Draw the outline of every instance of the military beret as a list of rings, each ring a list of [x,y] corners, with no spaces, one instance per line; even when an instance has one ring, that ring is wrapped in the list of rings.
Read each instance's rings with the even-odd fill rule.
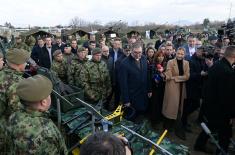
[[[62,54],[62,51],[59,49],[58,49],[53,53],[53,57],[55,57],[60,54]]]
[[[54,38],[57,39],[61,39],[61,36],[58,35]]]
[[[71,46],[68,42],[67,45],[66,43],[64,47],[71,47]]]
[[[11,63],[16,64],[23,64],[27,62],[27,61],[30,57],[29,51],[28,53],[27,51],[23,49],[19,49],[13,48],[14,49],[10,49],[6,54],[6,60]]]
[[[92,51],[92,55],[99,54],[102,52],[100,48],[94,48]]]
[[[130,45],[126,44],[123,46],[124,51],[125,50],[126,50],[130,49]]]
[[[210,36],[209,35],[208,40],[217,40],[219,38],[216,36]]]
[[[52,83],[47,77],[40,75],[37,75],[30,77],[19,82],[19,84],[16,89],[16,93],[19,97],[21,99],[25,101],[31,102],[35,102],[40,101],[47,98],[51,93],[52,91]]]
[[[77,49],[77,52],[82,52],[86,50],[84,47],[81,47]]]
[[[0,58],[3,58],[3,55],[0,51]]]

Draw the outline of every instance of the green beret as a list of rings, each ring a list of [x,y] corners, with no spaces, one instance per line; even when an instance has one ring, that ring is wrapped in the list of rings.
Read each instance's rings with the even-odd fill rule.
[[[16,64],[23,64],[27,62],[27,61],[30,57],[29,51],[28,53],[27,51],[23,49],[19,49],[13,48],[15,49],[10,49],[6,54],[6,60],[11,63]]]
[[[81,47],[77,49],[78,54],[80,52],[86,51],[87,50],[83,47]]]
[[[0,51],[0,58],[3,58],[3,55]]]
[[[53,57],[55,57],[60,54],[62,54],[62,51],[59,49],[57,50],[53,53]]]
[[[40,101],[47,98],[51,93],[52,91],[52,83],[47,77],[40,75],[37,75],[30,77],[19,82],[19,84],[16,89],[16,93],[19,97],[21,99],[25,101],[31,102],[35,102]]]
[[[92,55],[99,54],[101,53],[101,49],[99,48],[94,48],[92,51]]]

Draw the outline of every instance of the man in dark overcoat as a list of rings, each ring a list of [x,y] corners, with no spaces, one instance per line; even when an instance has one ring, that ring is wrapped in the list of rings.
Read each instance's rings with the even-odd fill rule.
[[[205,121],[209,129],[218,134],[218,138],[219,144],[226,153],[232,136],[232,130],[231,121],[235,116],[235,97],[234,93],[235,83],[235,72],[232,66],[235,62],[235,45],[232,46],[228,46],[225,51],[224,56],[221,60],[216,63],[209,69],[208,73],[208,77],[206,90],[205,95],[204,112],[205,110],[204,116],[206,119]],[[195,150],[206,151],[205,145],[208,139],[208,137],[204,131],[202,131],[196,141],[194,148]],[[217,154],[219,154],[220,150],[217,150]]]
[[[148,80],[147,66],[147,62],[146,57],[142,55],[142,48],[141,44],[137,43],[135,43],[132,47],[131,53],[128,57],[123,60],[120,67],[119,78],[121,92],[121,96],[123,104],[127,106],[131,106],[135,111],[135,114],[131,119],[135,120],[136,117],[140,115],[145,113],[147,109],[148,103],[148,97],[151,97],[152,94],[150,88],[150,80]]]

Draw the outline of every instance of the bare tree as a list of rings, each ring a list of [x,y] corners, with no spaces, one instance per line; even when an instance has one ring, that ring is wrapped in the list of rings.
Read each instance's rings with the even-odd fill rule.
[[[203,24],[204,28],[208,28],[210,23],[210,20],[207,18],[206,17],[203,21]]]
[[[75,18],[74,16],[73,20],[72,18],[69,25],[73,27],[73,28],[80,27],[85,27],[89,25],[89,21],[88,23],[85,19],[84,21],[83,19],[76,16]]]
[[[14,26],[9,22],[5,22],[4,26],[5,26],[9,28],[14,28]]]

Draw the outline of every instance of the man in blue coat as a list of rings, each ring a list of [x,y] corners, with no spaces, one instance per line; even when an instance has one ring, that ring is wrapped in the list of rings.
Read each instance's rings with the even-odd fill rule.
[[[185,59],[188,60],[190,60],[192,56],[193,56],[197,49],[196,46],[196,37],[192,35],[189,35],[187,39],[187,43],[188,41],[187,45],[184,46],[184,47],[186,51]]]
[[[123,52],[122,48],[121,47],[121,42],[120,38],[115,38],[113,43],[113,47],[109,49],[110,52],[109,57],[110,57],[112,61],[111,62],[112,66],[111,71],[111,77],[112,91],[112,95],[114,92],[114,109],[117,109],[115,108],[119,105],[120,99],[120,95],[117,85],[118,81],[117,83],[117,78],[118,78],[115,73],[116,65],[117,64],[115,64],[118,59],[124,55]]]
[[[131,55],[130,55],[122,61],[120,68],[119,80],[121,91],[121,95],[123,104],[127,106],[131,106],[135,111],[135,115],[129,119],[134,120],[138,117],[138,116],[145,113],[147,109],[148,105],[148,97],[151,97],[152,94],[150,88],[150,80],[148,80],[147,62],[146,57],[142,55],[142,48],[141,44],[136,43],[132,45]]]

